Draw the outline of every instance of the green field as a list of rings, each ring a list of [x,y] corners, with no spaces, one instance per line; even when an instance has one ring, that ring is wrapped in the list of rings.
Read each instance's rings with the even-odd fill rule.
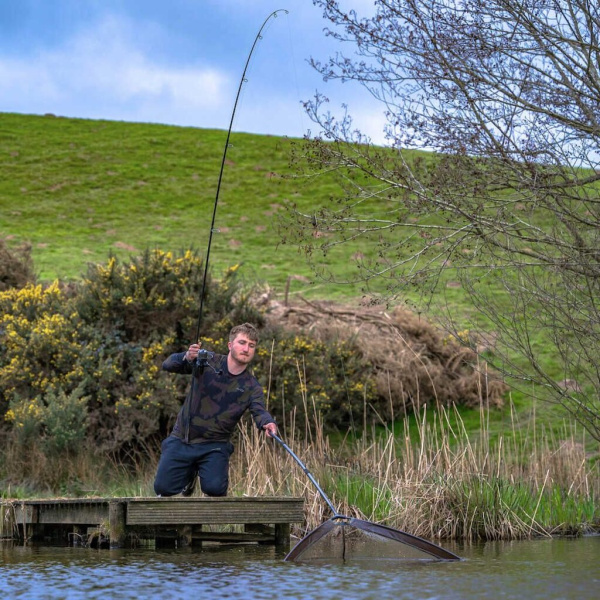
[[[174,251],[191,248],[206,252],[226,137],[226,131],[143,124],[0,113],[0,154],[2,158],[2,177],[0,181],[0,235],[10,246],[30,242],[39,281],[78,279],[86,270],[88,263],[105,262],[110,253],[124,259],[152,248]],[[314,298],[350,301],[361,298],[365,292],[360,284],[337,283],[316,277],[302,252],[291,244],[286,244],[279,220],[291,206],[312,215],[327,199],[344,194],[332,177],[300,175],[290,168],[290,150],[302,140],[235,133],[231,137],[219,195],[209,264],[215,275],[232,265],[242,263],[241,275],[253,281],[263,281],[282,294],[289,280],[291,292]],[[357,274],[355,255],[373,256],[375,248],[364,241],[347,243],[313,259],[342,282],[352,280]],[[449,286],[444,289],[448,300],[459,312],[470,311],[460,291]],[[407,290],[405,300],[418,296],[419,290]],[[370,282],[373,291],[383,290],[383,283]]]
[[[105,262],[110,253],[125,259],[150,247],[176,251],[190,247],[206,251],[226,135],[224,131],[155,125],[6,114],[0,114],[0,154],[2,158],[2,177],[0,183],[0,234],[11,246],[29,241],[40,281],[76,279],[85,273],[88,262]],[[295,203],[305,207],[336,191],[331,181],[290,177],[289,154],[291,139],[232,133],[220,191],[209,264],[216,274],[233,264],[243,263],[243,274],[282,291],[289,277],[293,277],[292,290],[316,297],[340,297],[360,294],[359,288],[312,283],[311,270],[295,248],[282,244],[276,223],[285,206]],[[348,261],[340,261],[339,269],[349,269]]]

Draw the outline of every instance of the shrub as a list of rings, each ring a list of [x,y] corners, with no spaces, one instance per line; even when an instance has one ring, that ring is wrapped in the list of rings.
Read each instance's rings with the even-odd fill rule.
[[[271,400],[279,410],[294,409],[312,419],[311,411],[316,411],[327,428],[345,428],[353,423],[361,428],[372,423],[385,424],[425,405],[440,406],[462,405],[476,407],[483,401],[492,406],[501,406],[507,386],[479,360],[471,349],[446,338],[428,322],[404,310],[387,311],[372,307],[355,308],[310,302],[297,306],[271,306],[269,322],[276,325],[273,365],[268,365],[271,373]]]
[[[34,283],[36,279],[31,254],[31,244],[24,244],[16,248],[9,248],[3,239],[0,239],[0,291],[4,291],[10,288],[20,288],[29,283]]]
[[[6,404],[11,397],[32,398],[44,393],[51,387],[63,389],[67,394],[77,386],[83,373],[81,367],[90,357],[90,347],[85,342],[85,330],[60,286],[56,282],[47,287],[30,284],[21,289],[14,288],[0,293],[0,348],[2,352],[0,359],[0,408],[6,409]]]
[[[21,289],[11,289],[0,293],[0,412],[15,434],[17,443],[27,444],[37,435],[45,446],[57,450],[77,447],[86,429],[89,440],[99,450],[134,456],[143,454],[154,441],[166,435],[185,395],[188,379],[160,374],[160,365],[166,356],[187,347],[195,334],[199,296],[202,285],[203,260],[191,250],[175,256],[155,249],[124,263],[111,256],[106,264],[90,266],[86,279],[74,286],[66,287],[56,282],[48,286],[30,284]],[[229,328],[241,318],[252,319],[260,326],[262,317],[248,302],[249,293],[241,289],[236,277],[237,267],[231,267],[218,282],[207,276],[202,338],[219,340],[224,349]]]
[[[305,420],[312,421],[316,413],[327,429],[346,428],[357,420],[360,427],[365,406],[375,402],[377,395],[372,364],[367,363],[360,349],[353,343],[339,339],[318,340],[314,335],[288,331],[280,327],[270,330],[270,345],[267,349],[269,338],[265,335],[265,342],[259,347],[255,374],[267,385],[269,408],[274,414],[281,416],[285,413],[293,411],[299,418],[299,426],[303,428]]]

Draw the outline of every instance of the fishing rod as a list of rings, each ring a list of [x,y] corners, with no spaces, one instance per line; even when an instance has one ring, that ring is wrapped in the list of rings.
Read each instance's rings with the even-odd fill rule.
[[[229,143],[236,111],[242,88],[247,81],[246,77],[246,73],[256,46],[258,41],[262,39],[262,33],[265,27],[271,18],[276,18],[280,12],[289,13],[287,9],[279,9],[274,11],[265,19],[256,36],[246,61],[245,66],[239,84],[232,112],[221,163],[214,204],[207,248],[205,259],[203,279],[200,295],[199,309],[195,341],[199,340],[201,327],[205,294],[210,253],[213,235],[216,231],[215,226],[216,216],[219,197]],[[197,361],[197,365],[203,367],[207,365],[208,354],[206,350],[200,350]]]

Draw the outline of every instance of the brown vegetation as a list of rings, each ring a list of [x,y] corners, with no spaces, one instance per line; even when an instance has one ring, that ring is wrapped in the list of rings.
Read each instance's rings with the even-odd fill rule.
[[[5,240],[0,237],[0,292],[12,288],[20,288],[24,286],[28,283],[32,283],[36,280],[31,252],[31,244],[24,244],[15,248],[11,248],[7,247]]]
[[[380,416],[386,420],[418,409],[425,404],[450,406],[454,404],[477,408],[483,400],[488,406],[501,406],[508,386],[481,361],[474,350],[458,343],[454,338],[447,336],[424,318],[400,307],[389,311],[380,307],[354,307],[303,300],[302,304],[291,305],[271,304],[267,315],[271,321],[291,332],[297,331],[321,341],[340,340],[350,343],[360,352],[362,361],[372,366],[378,396],[388,399],[389,405]]]
[[[599,522],[594,500],[599,492],[598,464],[587,461],[584,446],[585,436],[573,426],[561,432],[562,442],[533,423],[537,435],[521,434],[514,415],[513,428],[494,442],[488,428],[489,411],[481,409],[481,434],[472,441],[455,409],[439,408],[432,423],[427,417],[429,411],[425,407],[419,416],[417,437],[411,437],[405,424],[404,435],[396,435],[390,429],[383,433],[364,431],[360,439],[348,439],[335,448],[323,434],[317,415],[308,427],[313,431],[308,442],[291,435],[287,442],[309,469],[340,514],[371,520],[430,539],[454,539],[471,540],[516,539],[557,535],[577,535],[598,530]],[[291,495],[305,497],[305,528],[293,531],[300,537],[333,515],[308,478],[283,449],[269,442],[252,428],[242,428],[230,475],[232,493],[248,495]]]

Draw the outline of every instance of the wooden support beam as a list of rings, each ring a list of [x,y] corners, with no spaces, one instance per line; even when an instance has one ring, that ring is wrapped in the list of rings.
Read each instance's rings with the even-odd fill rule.
[[[110,548],[120,548],[125,545],[127,536],[126,525],[126,503],[123,501],[115,500],[109,502],[109,530]]]
[[[275,536],[274,541],[276,546],[280,548],[289,548],[290,542],[290,523],[279,523],[275,525]]]

